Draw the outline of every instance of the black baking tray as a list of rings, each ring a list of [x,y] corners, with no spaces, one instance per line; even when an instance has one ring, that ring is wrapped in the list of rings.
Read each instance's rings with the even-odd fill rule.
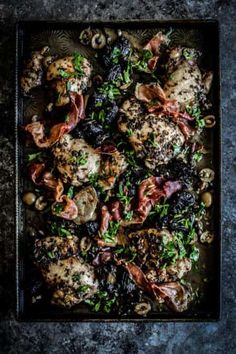
[[[16,24],[16,56],[15,109],[15,226],[16,252],[16,316],[18,320],[27,321],[111,321],[115,322],[126,321],[132,322],[139,321],[145,322],[152,321],[214,321],[220,319],[221,305],[221,124],[220,95],[220,79],[219,24],[216,20],[169,20],[165,21],[136,20],[132,21],[114,21],[64,22],[26,21]],[[147,32],[154,33],[158,30],[171,28],[178,34],[180,42],[186,45],[200,46],[206,52],[207,62],[214,73],[214,79],[212,91],[212,97],[214,113],[217,118],[217,123],[211,135],[212,162],[216,175],[214,189],[214,206],[212,221],[214,226],[215,240],[206,253],[204,262],[206,261],[205,270],[211,279],[210,284],[206,288],[200,303],[183,313],[163,312],[152,312],[147,318],[141,318],[137,316],[119,317],[89,312],[85,309],[75,310],[66,310],[50,306],[30,306],[27,300],[27,290],[25,286],[25,280],[27,272],[26,249],[27,242],[26,223],[27,217],[20,198],[23,191],[25,182],[21,173],[23,161],[24,147],[19,143],[18,128],[24,121],[25,112],[29,109],[31,116],[35,102],[31,103],[31,107],[25,108],[25,104],[19,88],[19,79],[23,61],[30,51],[48,43],[66,51],[71,43],[77,40],[80,30],[89,26],[96,27],[105,26],[122,30],[127,29],[134,31],[137,35],[144,36]]]

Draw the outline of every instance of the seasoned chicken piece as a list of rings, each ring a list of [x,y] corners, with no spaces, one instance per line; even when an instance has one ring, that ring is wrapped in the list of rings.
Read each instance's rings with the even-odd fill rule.
[[[168,257],[178,256],[178,246],[172,234],[167,229],[157,230],[152,228],[131,232],[128,236],[131,247],[136,254],[135,262],[139,266],[144,267],[144,272],[147,279],[152,282],[159,282],[157,283],[175,281],[182,278],[187,273],[191,270],[192,264],[191,260],[187,258],[179,258],[172,264],[162,267],[163,261],[163,255],[164,257],[164,262],[168,261]]]
[[[117,150],[113,147],[111,150],[100,152],[96,151],[82,139],[73,139],[69,134],[65,134],[60,140],[53,149],[53,154],[57,168],[60,173],[62,178],[65,183],[69,183],[75,186],[80,186],[85,183],[89,182],[89,176],[98,175],[99,179],[99,185],[105,190],[113,188],[116,179],[125,169],[127,165],[124,156]]]
[[[74,200],[78,208],[78,216],[77,218],[73,220],[76,224],[81,224],[86,223],[86,222],[95,220],[97,216],[96,211],[96,209],[98,201],[97,194],[94,188],[90,186],[88,186],[75,195]]]
[[[138,103],[134,103],[136,108],[132,111],[132,102],[128,105],[127,100],[123,105],[121,112],[123,113],[118,120],[118,127],[121,132],[127,135],[129,141],[136,153],[137,157],[141,158],[145,160],[145,164],[148,168],[153,169],[160,164],[166,163],[174,157],[174,145],[182,146],[184,144],[185,140],[184,136],[178,126],[165,117],[159,117],[154,114],[142,114],[141,105],[138,109]]]
[[[198,94],[203,90],[202,79],[202,75],[197,65],[195,64],[190,65],[187,61],[182,62],[176,70],[170,75],[167,81],[164,86],[164,91],[167,98],[174,99],[179,103],[181,107],[185,106],[190,103],[194,103],[194,102],[198,101]]]
[[[33,52],[31,57],[29,61],[27,63],[23,71],[23,74],[21,78],[21,88],[23,92],[24,95],[28,94],[30,90],[42,84],[43,74],[43,67],[45,55],[48,51],[48,47],[45,47],[41,49],[43,50]]]
[[[65,183],[69,183],[75,186],[80,186],[84,183],[87,183],[89,180],[89,175],[92,174],[98,173],[100,166],[100,162],[101,158],[99,154],[90,146],[82,139],[73,139],[69,134],[65,134],[59,141],[53,149],[53,153],[55,161],[57,168],[61,175],[61,177]]]
[[[61,106],[69,103],[69,97],[68,93],[71,91],[80,94],[86,89],[89,83],[92,71],[92,67],[89,61],[85,58],[79,55],[74,57],[70,56],[59,59],[53,62],[48,66],[47,73],[47,80],[52,81],[52,88],[54,89],[57,99],[55,103],[56,106]]]
[[[125,170],[127,166],[127,164],[125,160],[125,158],[119,151],[115,149],[113,152],[107,153],[102,155],[101,163],[100,168],[99,178],[98,182],[104,191],[111,189],[112,189],[116,181],[120,174],[122,174]]]
[[[73,255],[77,254],[79,250],[79,245],[77,236],[70,236],[65,238],[58,236],[50,236],[43,239],[36,240],[34,250],[34,256],[36,261],[42,266],[51,262],[55,262],[59,259],[63,259]]]
[[[98,288],[98,282],[95,277],[94,268],[88,264],[87,265],[82,258],[78,257],[70,257],[66,259],[60,260],[55,263],[50,263],[46,269],[42,268],[42,274],[47,284],[51,287],[56,289],[53,295],[52,302],[65,306],[70,307],[79,303],[85,299],[92,296],[96,292]]]
[[[199,102],[200,100],[205,101],[206,99],[206,95],[210,89],[213,76],[211,71],[203,75],[198,66],[197,61],[199,54],[196,50],[189,48],[180,48],[174,48],[170,51],[169,56],[169,60],[166,66],[167,68],[167,74],[168,78],[164,85],[164,91],[167,98],[176,100],[180,106],[183,111],[187,104],[194,104]]]

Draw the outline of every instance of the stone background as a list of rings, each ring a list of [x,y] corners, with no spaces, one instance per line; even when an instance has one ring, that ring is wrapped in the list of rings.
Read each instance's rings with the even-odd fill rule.
[[[0,220],[0,311],[1,318],[0,331],[0,353],[114,353],[138,353],[195,354],[212,353],[236,353],[236,277],[235,273],[236,263],[236,210],[235,206],[236,196],[236,78],[234,67],[236,56],[236,0],[188,0],[176,1],[166,0],[154,1],[140,0],[128,1],[123,0],[106,1],[80,0],[74,1],[50,0],[7,0],[0,2],[0,145],[0,203],[1,207]],[[14,137],[13,130],[14,108],[14,25],[16,21],[26,19],[55,20],[136,19],[148,19],[219,18],[221,28],[222,109],[223,141],[223,252],[223,310],[221,322],[212,323],[185,323],[139,324],[59,323],[17,323],[14,318],[14,222],[13,218],[14,208]]]

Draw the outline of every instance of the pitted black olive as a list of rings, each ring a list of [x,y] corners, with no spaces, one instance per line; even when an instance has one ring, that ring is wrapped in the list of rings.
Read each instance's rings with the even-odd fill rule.
[[[107,71],[106,78],[106,80],[109,81],[118,81],[122,80],[122,69],[120,65],[118,64],[113,66]]]
[[[105,140],[109,138],[109,134],[108,133],[104,131],[103,127],[97,122],[94,120],[86,120],[81,123],[80,128],[83,132],[85,138],[91,145],[96,146],[96,147],[101,145]]]
[[[132,48],[130,43],[126,38],[122,37],[120,37],[114,44],[114,45],[110,47],[106,47],[104,53],[102,57],[104,63],[106,67],[108,67],[121,62],[127,61],[131,52]]]
[[[117,105],[114,101],[111,101],[107,107],[106,106],[106,110],[105,119],[106,123],[112,123],[115,119],[119,110],[118,106]]]
[[[174,197],[173,204],[172,203],[173,207],[172,209],[174,213],[177,213],[182,210],[195,204],[195,198],[193,194],[189,192],[185,191],[177,193]]]
[[[91,221],[86,223],[83,225],[83,227],[85,231],[88,235],[89,236],[91,237],[96,236],[99,228],[99,223],[95,221]]]

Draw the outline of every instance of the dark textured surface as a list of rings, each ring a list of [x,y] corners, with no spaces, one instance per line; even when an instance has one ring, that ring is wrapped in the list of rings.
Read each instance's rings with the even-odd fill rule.
[[[236,207],[236,95],[235,91],[236,79],[234,68],[236,53],[236,38],[235,31],[236,1],[225,0],[191,1],[148,1],[144,0],[126,1],[71,1],[67,3],[63,1],[49,0],[22,1],[9,0],[0,3],[0,106],[1,110],[0,167],[1,234],[0,239],[0,284],[1,298],[0,353],[7,353],[118,353],[199,353],[236,353],[236,277],[235,273],[236,259]],[[101,19],[131,19],[133,18],[161,19],[182,18],[219,18],[221,27],[222,108],[223,142],[223,243],[223,285],[222,318],[220,322],[212,323],[175,324],[171,323],[155,324],[116,324],[30,323],[17,323],[14,318],[14,199],[14,145],[13,129],[14,109],[14,24],[17,20],[28,19],[45,19],[78,20]]]

